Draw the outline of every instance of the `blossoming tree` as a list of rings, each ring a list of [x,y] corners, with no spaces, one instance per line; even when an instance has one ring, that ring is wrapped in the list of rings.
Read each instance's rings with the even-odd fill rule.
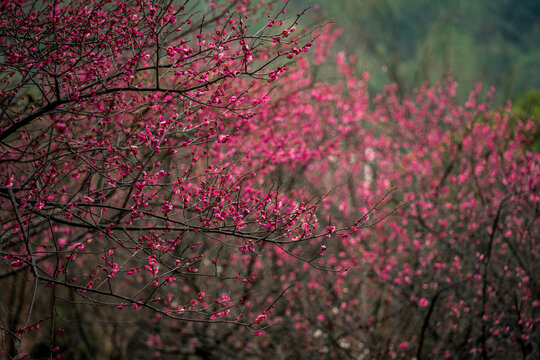
[[[371,98],[367,91],[368,76],[356,77],[349,61],[338,53],[336,68],[341,80],[331,83],[317,81],[317,66],[324,62],[336,32],[320,30],[310,62],[300,55],[312,48],[310,33],[296,30],[299,14],[287,14],[287,3],[268,4],[234,0],[220,2],[198,12],[198,2],[90,1],[6,2],[0,5],[1,116],[0,133],[1,218],[0,257],[1,304],[2,354],[11,357],[71,357],[78,356],[132,358],[198,356],[204,358],[272,357],[277,358],[499,357],[538,356],[539,290],[538,286],[539,156],[528,145],[537,125],[530,119],[516,119],[508,109],[492,111],[476,89],[463,107],[454,101],[456,84],[449,80],[400,100],[393,85],[382,94]]]
[[[352,60],[339,53],[335,62],[342,81],[331,83],[316,82],[313,69],[301,59],[297,68],[284,79],[286,100],[274,106],[269,103],[263,116],[273,120],[276,126],[266,133],[253,131],[248,135],[260,140],[245,143],[273,144],[274,154],[289,157],[287,173],[286,183],[289,188],[321,195],[319,218],[331,218],[333,232],[324,244],[325,254],[318,266],[338,270],[317,276],[296,271],[291,262],[280,264],[279,272],[298,283],[271,314],[274,324],[266,329],[269,340],[260,343],[283,357],[364,358],[535,358],[539,353],[540,290],[538,286],[540,238],[540,154],[532,150],[533,140],[540,130],[534,118],[516,117],[509,107],[491,111],[489,104],[492,91],[483,95],[480,86],[474,89],[464,105],[455,102],[457,83],[448,78],[435,87],[424,86],[415,93],[400,99],[396,94],[396,85],[387,86],[384,93],[371,97],[367,90],[368,74],[355,78]],[[369,205],[384,197],[392,190],[391,199],[374,208]],[[323,51],[315,53],[314,62],[322,61]],[[368,215],[357,219],[358,212]],[[322,38],[332,38],[332,32]]]
[[[250,283],[256,281],[254,266],[268,246],[285,246],[302,225],[310,228],[309,235],[317,225],[313,203],[302,202],[297,195],[284,193],[254,168],[245,164],[253,154],[226,153],[223,145],[244,133],[246,125],[258,114],[260,105],[266,102],[274,81],[287,70],[287,63],[311,47],[307,33],[294,32],[299,15],[286,15],[286,3],[276,7],[235,0],[209,5],[208,10],[197,12],[198,2],[179,5],[170,1],[38,1],[2,1],[0,22],[1,120],[0,128],[1,268],[2,293],[3,354],[13,357],[25,355],[35,344],[34,355],[46,350],[52,355],[60,350],[57,335],[64,330],[59,321],[69,310],[82,319],[87,309],[113,308],[125,314],[139,309],[180,322],[231,323],[255,332],[256,319],[242,318],[242,312],[250,294]],[[266,20],[260,29],[248,28],[251,15]],[[40,335],[27,335],[32,332],[49,332],[49,344],[40,348]],[[93,324],[79,333],[90,352],[96,348],[85,339]],[[265,294],[278,300],[282,289],[268,288]]]

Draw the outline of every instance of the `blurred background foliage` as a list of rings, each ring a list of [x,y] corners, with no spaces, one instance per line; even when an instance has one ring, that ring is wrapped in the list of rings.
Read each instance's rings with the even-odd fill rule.
[[[371,90],[380,91],[383,86],[391,82],[397,83],[403,94],[421,86],[424,81],[434,84],[452,71],[452,78],[459,83],[458,100],[464,100],[475,84],[481,80],[487,90],[493,85],[496,89],[494,104],[503,106],[508,99],[520,104],[520,109],[525,110],[525,103],[540,103],[540,93],[530,89],[540,89],[540,1],[535,0],[352,0],[291,0],[291,5],[295,12],[311,6],[312,22],[333,21],[344,30],[337,42],[336,49],[343,49],[347,54],[357,56],[357,72],[367,70],[371,75]]]

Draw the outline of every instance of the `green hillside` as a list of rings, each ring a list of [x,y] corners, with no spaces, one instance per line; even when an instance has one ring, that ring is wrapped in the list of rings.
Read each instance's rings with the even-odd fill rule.
[[[540,76],[537,69],[540,64],[540,2],[536,0],[523,0],[518,2],[507,0],[435,0],[296,0],[291,3],[296,10],[312,6],[311,16],[335,22],[344,29],[337,46],[358,57],[357,70],[367,70],[371,73],[374,90],[389,82],[395,82],[406,92],[418,86],[424,81],[436,82],[447,74],[448,69],[452,69],[453,78],[461,84],[458,96],[464,98],[476,82],[481,81],[486,87],[495,86],[497,91],[494,102],[502,104],[506,99],[512,99],[533,88],[540,88]]]

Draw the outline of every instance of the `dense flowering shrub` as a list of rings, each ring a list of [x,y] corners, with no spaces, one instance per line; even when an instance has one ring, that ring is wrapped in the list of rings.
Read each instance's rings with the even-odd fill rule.
[[[538,125],[534,118],[516,118],[508,107],[492,111],[489,106],[490,92],[481,100],[481,86],[476,87],[464,105],[456,104],[455,97],[457,84],[449,79],[434,87],[425,86],[403,99],[398,98],[395,85],[388,86],[382,94],[370,97],[367,91],[368,74],[356,79],[349,61],[340,52],[335,64],[343,80],[332,84],[317,82],[307,62],[301,60],[298,67],[284,79],[283,101],[268,109],[261,118],[273,119],[276,126],[266,133],[252,131],[248,136],[261,140],[244,142],[271,144],[275,152],[290,157],[287,168],[280,166],[275,171],[288,173],[285,182],[288,188],[320,195],[321,205],[316,212],[320,218],[331,219],[332,227],[317,266],[337,271],[307,275],[286,263],[279,271],[295,285],[273,313],[275,324],[266,330],[271,340],[260,343],[276,352],[283,351],[283,357],[369,358],[535,358],[539,353],[540,289],[538,285],[540,240],[540,154],[530,150]],[[391,200],[372,208],[377,199],[383,199],[390,190]]]
[[[367,91],[367,74],[358,79],[342,53],[338,54],[336,68],[342,80],[334,83],[317,82],[317,70],[300,54],[313,51],[313,64],[322,64],[337,33],[323,28],[312,50],[311,35],[296,29],[299,15],[289,16],[283,3],[276,6],[233,0],[210,5],[204,18],[188,7],[164,2],[2,2],[0,20],[2,117],[0,132],[1,262],[2,306],[3,356],[76,356],[134,358],[163,357],[243,358],[251,356],[279,358],[500,357],[538,357],[540,297],[538,284],[539,218],[539,154],[530,151],[530,140],[537,127],[532,119],[516,119],[508,109],[491,110],[476,88],[464,106],[453,101],[457,85],[450,80],[399,99],[394,85],[372,98]],[[247,25],[258,13],[262,29],[253,29]]]

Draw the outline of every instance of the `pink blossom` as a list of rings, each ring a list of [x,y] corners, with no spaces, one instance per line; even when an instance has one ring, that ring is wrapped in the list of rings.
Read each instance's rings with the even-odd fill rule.
[[[405,341],[403,343],[402,341],[399,345],[399,349],[402,350],[403,350],[408,347],[409,343]]]

